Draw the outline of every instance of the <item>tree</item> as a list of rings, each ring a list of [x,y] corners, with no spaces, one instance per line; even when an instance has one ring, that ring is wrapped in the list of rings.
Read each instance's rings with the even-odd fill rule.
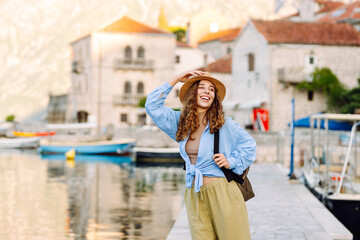
[[[313,77],[311,82],[305,81],[301,82],[297,87],[299,89],[305,89],[309,91],[321,91],[327,98],[327,109],[336,111],[344,104],[344,100],[343,96],[347,93],[347,91],[344,86],[338,79],[336,75],[328,68],[322,68],[320,69],[316,68],[314,72],[310,75]]]
[[[138,107],[143,108],[145,108],[145,104],[147,99],[146,95],[145,97],[141,97],[139,100],[138,105]]]
[[[6,118],[6,122],[14,122],[15,118],[15,115],[8,115]]]
[[[177,41],[185,43],[186,41],[186,28],[185,28],[178,26],[173,27],[175,26],[171,27],[170,26],[170,31],[174,33],[176,35],[176,39]]]
[[[340,112],[343,113],[350,113],[354,114],[356,110],[356,109],[360,109],[360,77],[358,80],[357,78],[358,84],[358,86],[346,92],[343,96],[342,104],[340,107]]]

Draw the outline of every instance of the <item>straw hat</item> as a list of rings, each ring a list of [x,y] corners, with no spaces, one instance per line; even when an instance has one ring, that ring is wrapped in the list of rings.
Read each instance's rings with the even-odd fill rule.
[[[181,102],[183,103],[185,99],[185,97],[189,89],[195,82],[203,80],[206,80],[210,81],[214,85],[217,90],[217,94],[220,98],[220,102],[221,100],[222,102],[226,94],[226,89],[224,84],[220,81],[219,80],[212,77],[211,77],[210,74],[206,75],[190,77],[189,78],[183,85],[180,90],[179,97]]]

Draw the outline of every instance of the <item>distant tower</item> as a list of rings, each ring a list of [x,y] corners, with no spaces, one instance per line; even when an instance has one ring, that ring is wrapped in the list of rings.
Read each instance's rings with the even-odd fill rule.
[[[167,19],[165,15],[163,5],[160,10],[160,12],[158,22],[158,27],[163,30],[168,31],[169,31],[169,26],[167,22]]]

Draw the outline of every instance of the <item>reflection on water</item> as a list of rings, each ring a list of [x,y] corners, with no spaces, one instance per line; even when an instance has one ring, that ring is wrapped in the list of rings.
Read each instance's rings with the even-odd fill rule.
[[[13,152],[0,152],[0,239],[16,240],[21,239],[100,239],[165,239],[180,211],[183,203],[183,193],[185,188],[184,177],[184,172],[180,166],[159,166],[135,167],[131,162],[131,157],[77,156],[76,161],[67,161],[61,156],[42,157],[33,152]]]

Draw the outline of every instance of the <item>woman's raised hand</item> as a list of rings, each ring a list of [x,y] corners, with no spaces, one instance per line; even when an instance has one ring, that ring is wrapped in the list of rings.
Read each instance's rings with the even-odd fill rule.
[[[175,86],[176,83],[180,82],[184,82],[188,80],[190,76],[196,76],[207,75],[207,73],[202,71],[196,70],[189,70],[176,75],[174,78],[168,81],[171,86]]]

